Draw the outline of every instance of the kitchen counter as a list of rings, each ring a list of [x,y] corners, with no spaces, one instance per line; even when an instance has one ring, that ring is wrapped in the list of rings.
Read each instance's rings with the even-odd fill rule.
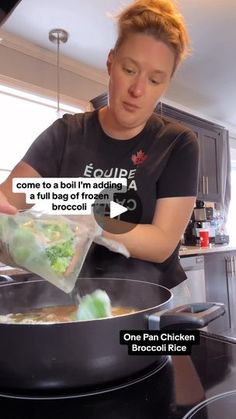
[[[190,246],[184,246],[184,245],[180,247],[179,256],[182,257],[196,255],[200,254],[203,255],[209,253],[225,252],[232,251],[236,251],[236,245],[229,245],[231,244],[225,245],[212,245],[208,247]]]
[[[225,252],[232,251],[236,251],[236,245],[227,244],[229,245],[222,244],[224,245],[210,245],[209,247],[203,248],[205,247],[193,246],[186,246],[184,245],[180,247],[179,256],[182,257],[196,255],[203,255],[207,253]],[[4,265],[0,263],[0,275],[15,275],[24,273],[27,271],[9,266]]]

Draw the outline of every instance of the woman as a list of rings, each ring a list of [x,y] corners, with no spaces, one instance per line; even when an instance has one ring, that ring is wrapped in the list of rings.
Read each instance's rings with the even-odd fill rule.
[[[74,115],[66,115],[57,121],[38,137],[19,164],[15,167],[9,177],[1,186],[0,212],[13,213],[18,209],[27,208],[24,194],[13,194],[11,188],[12,177],[61,177],[94,176],[99,172],[101,176],[114,176],[114,173],[127,173],[128,189],[136,192],[141,203],[142,213],[139,223],[126,233],[116,234],[104,229],[103,236],[108,239],[112,239],[124,244],[132,257],[127,259],[98,245],[92,247],[84,265],[82,275],[124,277],[139,279],[158,283],[172,288],[185,280],[185,275],[179,263],[178,254],[179,242],[192,212],[197,192],[198,154],[198,145],[195,136],[188,128],[171,122],[153,113],[158,102],[164,94],[176,69],[188,52],[189,41],[183,18],[169,0],[141,0],[133,3],[118,16],[118,38],[113,50],[108,54],[107,67],[110,76],[108,105],[97,111]]]

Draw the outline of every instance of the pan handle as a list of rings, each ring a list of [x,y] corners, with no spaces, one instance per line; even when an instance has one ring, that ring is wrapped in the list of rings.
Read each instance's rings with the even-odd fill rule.
[[[0,274],[0,283],[3,282],[7,283],[12,282],[14,282],[14,280],[9,276],[5,274]]]
[[[173,329],[178,329],[182,330],[187,329],[196,329],[204,327],[214,320],[219,317],[225,313],[225,308],[224,304],[220,303],[208,302],[203,303],[196,303],[183,305],[170,310],[165,310],[152,314],[148,316],[148,326],[149,330],[161,330],[166,328]]]

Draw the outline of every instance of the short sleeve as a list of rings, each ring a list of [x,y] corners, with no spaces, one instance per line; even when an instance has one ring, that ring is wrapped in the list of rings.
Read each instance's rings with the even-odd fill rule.
[[[61,119],[57,119],[54,123],[38,136],[36,140],[32,144],[24,156],[22,160],[28,164],[32,167],[43,177],[58,177],[60,174],[60,168],[64,150],[68,134],[68,128],[65,116]]]
[[[185,131],[177,138],[170,154],[167,162],[156,184],[156,199],[161,198],[187,196],[197,196],[199,161],[199,145],[195,134],[191,131]]]

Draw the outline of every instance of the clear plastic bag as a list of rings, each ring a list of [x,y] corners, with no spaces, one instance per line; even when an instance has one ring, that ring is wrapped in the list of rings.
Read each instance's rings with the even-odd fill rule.
[[[100,228],[92,217],[88,216],[69,216],[49,215],[42,212],[30,211],[19,212],[15,216],[0,214],[0,249],[1,259],[4,263],[22,268],[37,274],[61,289],[67,293],[71,292],[74,287],[88,251],[92,243],[95,236],[99,235]]]
[[[103,246],[112,251],[120,254],[128,258],[130,255],[127,249],[123,244],[116,241],[115,240],[107,239],[101,235],[97,235],[94,239],[94,242],[98,244]]]

